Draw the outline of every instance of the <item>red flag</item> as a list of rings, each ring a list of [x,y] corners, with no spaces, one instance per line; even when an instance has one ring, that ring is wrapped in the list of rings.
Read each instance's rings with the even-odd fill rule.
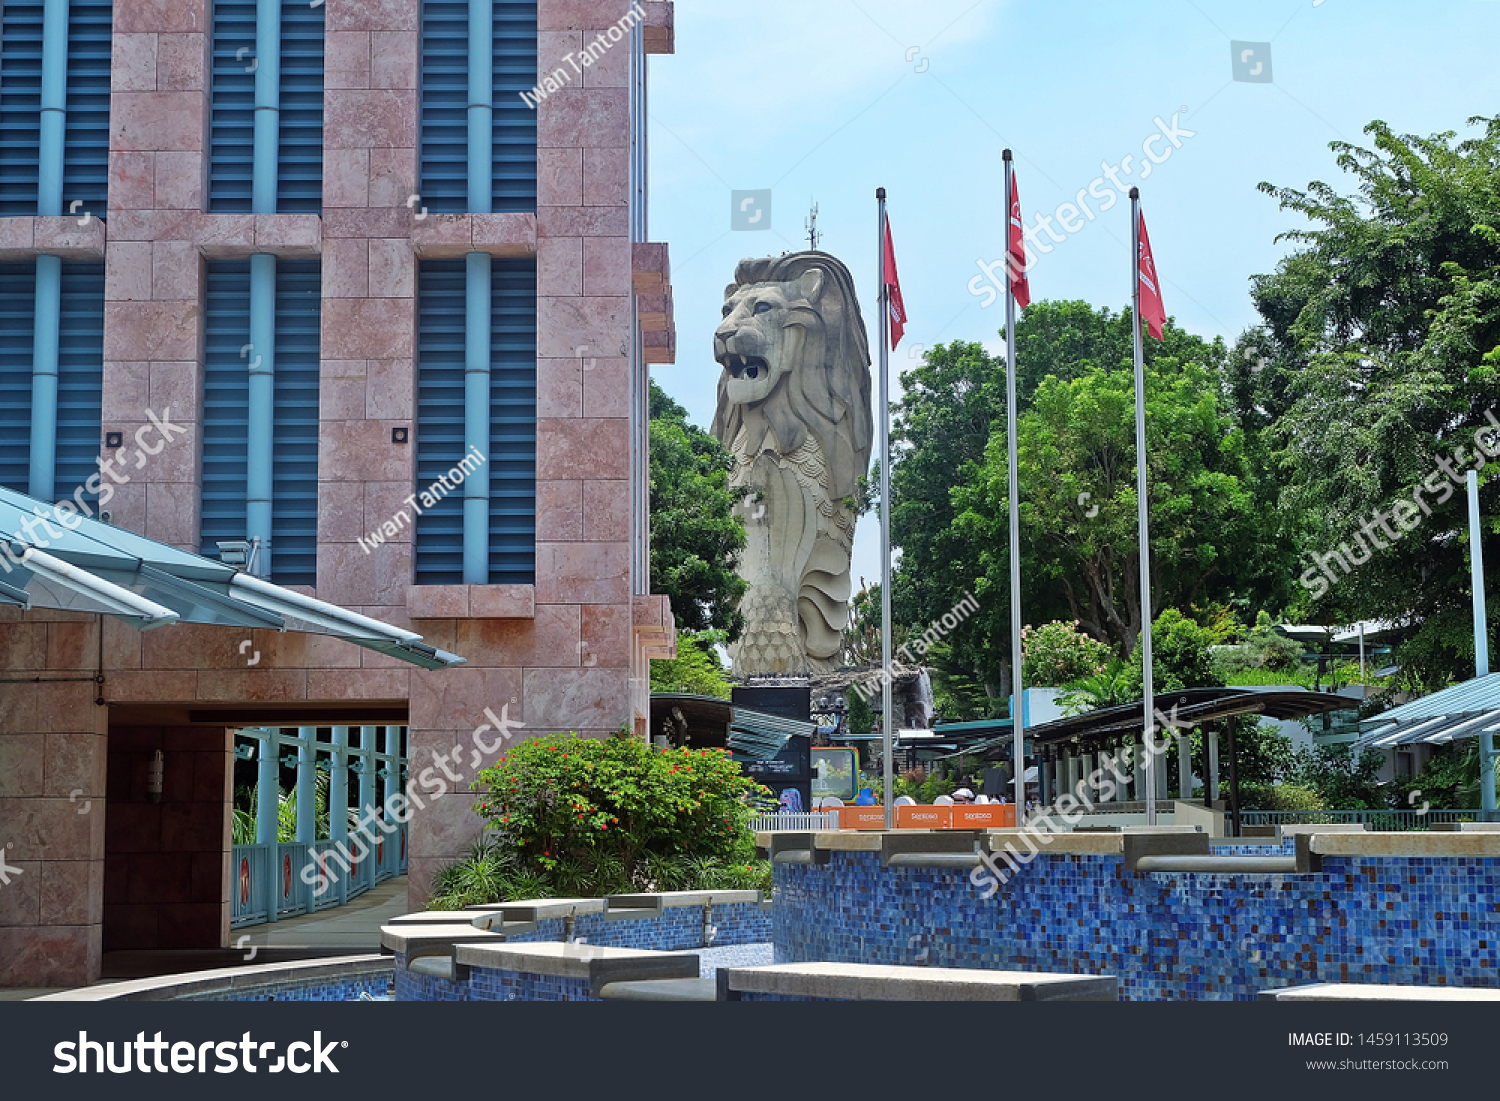
[[[1150,336],[1159,340],[1164,339],[1163,327],[1166,320],[1166,314],[1160,292],[1158,274],[1155,266],[1143,213],[1139,221],[1139,239],[1138,274],[1141,319],[1146,321]]]
[[[1018,307],[1025,309],[1030,303],[1029,281],[1026,269],[1026,255],[1023,232],[1024,225],[1013,171],[1011,177],[1011,208],[1009,214],[1008,256],[1012,293]]]
[[[887,220],[883,264],[883,281],[888,290],[889,318],[892,350],[896,348],[903,337],[907,318],[899,281],[889,220]]]

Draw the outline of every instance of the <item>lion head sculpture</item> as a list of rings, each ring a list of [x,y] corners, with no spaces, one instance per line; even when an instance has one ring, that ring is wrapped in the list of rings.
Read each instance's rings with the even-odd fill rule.
[[[848,505],[869,465],[872,445],[870,353],[863,321],[848,268],[831,255],[810,250],[777,258],[743,260],[726,292],[723,319],[714,337],[715,358],[722,368],[713,433],[735,457],[729,484],[743,496],[739,511],[746,524],[748,543],[739,571],[750,584],[740,606],[746,629],[733,654],[738,674],[822,671],[832,668],[846,624],[850,560],[856,516]]]
[[[872,438],[870,357],[865,327],[848,268],[834,256],[812,250],[774,258],[742,260],[727,290],[722,322],[715,334],[715,357],[723,369],[718,385],[718,406],[712,431],[730,449],[744,427],[759,443],[771,431],[780,452],[794,453],[810,433],[834,476],[833,496],[850,496],[869,467]]]

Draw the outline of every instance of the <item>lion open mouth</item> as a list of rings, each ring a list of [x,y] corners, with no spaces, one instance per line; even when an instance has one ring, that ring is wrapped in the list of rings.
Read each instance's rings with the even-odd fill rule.
[[[718,360],[733,378],[755,380],[769,373],[769,363],[765,358],[754,356],[744,356],[734,353],[725,353]]]

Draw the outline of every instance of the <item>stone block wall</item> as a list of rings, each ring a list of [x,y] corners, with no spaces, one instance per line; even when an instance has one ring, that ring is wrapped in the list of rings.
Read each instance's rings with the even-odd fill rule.
[[[455,744],[469,745],[488,708],[523,720],[528,734],[572,730],[600,738],[626,726],[645,733],[648,660],[674,652],[671,608],[631,574],[631,396],[672,343],[665,245],[652,246],[651,351],[634,361],[638,249],[631,239],[629,47],[616,47],[568,88],[539,104],[539,206],[534,214],[422,216],[417,175],[419,0],[327,0],[322,214],[225,215],[206,212],[211,4],[206,0],[118,0],[114,12],[108,208],[102,225],[70,230],[57,219],[0,219],[0,256],[22,260],[43,251],[105,261],[103,433],[148,431],[153,412],[185,430],[160,452],[129,462],[108,506],[115,524],[192,552],[200,545],[205,263],[263,252],[322,260],[318,561],[314,596],[423,634],[429,643],[467,658],[463,668],[430,673],[329,637],[180,625],[146,633],[103,619],[104,708],[93,684],[0,686],[0,842],[10,863],[27,862],[25,886],[0,892],[0,981],[21,986],[96,978],[104,929],[129,911],[105,908],[105,731],[141,725],[142,710],[161,707],[230,714],[249,705],[283,707],[287,726],[310,720],[300,704],[376,703],[408,708],[412,777]],[[415,412],[415,286],[418,260],[477,250],[538,260],[537,578],[533,586],[414,586],[410,534],[367,554],[357,540],[392,516],[415,487],[415,446],[393,442],[392,428],[413,427]],[[96,671],[99,618],[0,611],[0,673]],[[411,821],[410,904],[420,907],[439,868],[462,855],[481,832],[466,782],[495,752]],[[624,17],[629,0],[539,0],[540,52],[544,66]],[[649,51],[671,50],[671,4],[651,3]],[[76,816],[66,797],[75,787],[96,798],[93,818]]]

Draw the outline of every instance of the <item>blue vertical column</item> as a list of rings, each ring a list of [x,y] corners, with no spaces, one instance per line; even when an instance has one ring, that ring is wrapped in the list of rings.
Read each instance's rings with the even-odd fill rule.
[[[256,844],[267,847],[267,854],[263,887],[267,901],[267,920],[273,922],[278,919],[280,890],[279,883],[278,835],[280,790],[279,785],[279,731],[274,727],[264,732],[258,746]]]
[[[340,844],[348,841],[348,727],[333,727],[332,732],[332,750],[330,756],[329,836],[332,843],[331,849],[336,852],[340,851]],[[337,886],[340,906],[348,900],[348,875],[340,871]]]
[[[359,788],[360,815],[362,820],[374,820],[371,812],[376,806],[376,774],[378,767],[376,736],[378,728],[373,726],[361,727],[360,747],[363,754]],[[372,829],[366,828],[362,833],[361,840],[368,846],[369,858],[361,862],[361,880],[370,885],[374,884],[374,859],[376,851]]]
[[[32,496],[49,501],[55,496],[55,462],[58,404],[58,374],[61,278],[61,258],[42,254],[36,260],[36,271],[28,490]],[[52,218],[63,213],[63,179],[69,9],[69,0],[44,0],[39,132],[38,215]]]
[[[488,584],[489,578],[491,339],[491,257],[485,252],[470,252],[466,258],[465,397],[465,450],[486,456],[483,465],[464,481],[463,578],[464,584]],[[494,26],[493,0],[469,0],[467,147],[467,207],[470,213],[491,213],[493,191],[493,58]]]
[[[272,577],[272,549],[271,545],[274,424],[276,256],[264,253],[251,256],[249,363],[249,386],[247,416],[247,537],[256,550],[254,574],[264,578]],[[256,0],[256,55],[252,163],[252,211],[256,214],[276,214],[279,152],[281,0]]]
[[[310,913],[313,907],[313,892],[302,877],[302,861],[309,859],[308,852],[317,840],[316,775],[316,727],[300,727],[297,757],[296,784],[296,801],[297,815],[296,838],[299,850],[293,869],[294,888],[303,894],[305,909]]]
[[[388,865],[393,872],[399,865],[400,838],[399,834],[400,826],[392,820],[393,799],[401,792],[401,772],[400,759],[401,727],[387,725],[384,729],[384,751],[387,756],[383,789],[383,803],[388,823],[396,828],[386,834],[391,854]]]

